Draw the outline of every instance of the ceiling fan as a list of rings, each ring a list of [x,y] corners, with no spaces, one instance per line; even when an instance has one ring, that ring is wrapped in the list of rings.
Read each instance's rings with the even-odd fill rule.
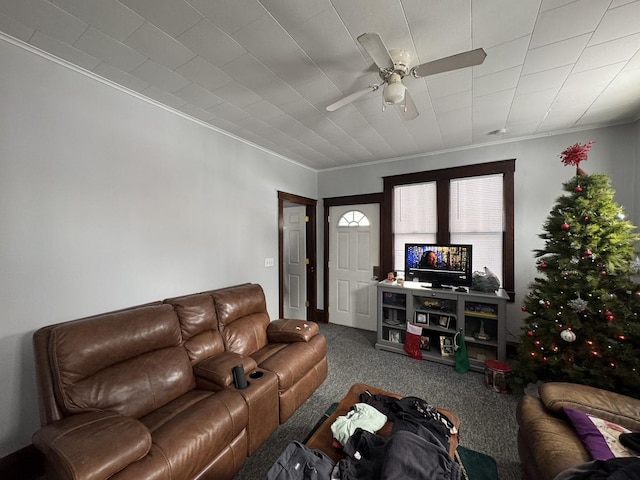
[[[410,54],[403,50],[388,50],[378,33],[365,33],[356,38],[371,57],[378,68],[382,83],[371,85],[365,89],[353,93],[341,99],[326,107],[330,112],[350,103],[370,92],[376,91],[382,87],[384,104],[391,105],[400,105],[405,119],[410,120],[416,118],[419,114],[411,95],[402,82],[403,78],[408,75],[417,78],[481,64],[486,56],[486,52],[481,48],[446,57],[410,68]]]

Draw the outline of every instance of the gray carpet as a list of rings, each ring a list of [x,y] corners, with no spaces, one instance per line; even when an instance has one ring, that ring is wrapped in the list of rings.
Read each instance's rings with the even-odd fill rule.
[[[287,445],[294,440],[302,441],[323,413],[332,403],[341,400],[353,383],[364,383],[389,391],[422,398],[434,405],[453,410],[461,418],[460,444],[470,449],[485,453],[493,457],[497,462],[500,480],[519,480],[523,478],[518,456],[516,438],[517,426],[515,414],[517,396],[496,393],[485,387],[483,374],[472,372],[458,374],[453,367],[432,362],[415,360],[407,356],[374,349],[376,334],[372,332],[329,324],[320,324],[320,330],[327,337],[329,370],[328,378],[285,424],[281,425],[245,463],[235,480],[253,480],[264,479],[267,471]]]

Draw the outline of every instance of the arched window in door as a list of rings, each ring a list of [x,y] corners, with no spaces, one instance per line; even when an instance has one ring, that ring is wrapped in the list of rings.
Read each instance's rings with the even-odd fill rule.
[[[369,220],[365,214],[357,210],[352,210],[347,212],[342,215],[338,222],[338,227],[360,227],[369,226],[370,224]]]

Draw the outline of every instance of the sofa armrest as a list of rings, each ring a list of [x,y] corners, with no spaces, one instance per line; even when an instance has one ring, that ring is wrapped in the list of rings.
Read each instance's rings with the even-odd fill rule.
[[[195,365],[193,369],[196,377],[196,381],[203,379],[216,385],[222,388],[226,388],[233,384],[233,377],[232,368],[242,364],[245,374],[257,368],[256,362],[253,358],[241,355],[235,352],[225,351],[205,359]]]
[[[280,319],[270,322],[267,328],[267,335],[269,343],[282,343],[307,342],[313,337],[318,334],[319,330],[318,326],[315,322],[292,319]]]
[[[636,431],[640,430],[640,400],[613,392],[585,385],[561,382],[550,382],[542,384],[539,388],[540,397],[547,409],[557,414],[561,412],[563,407],[575,408],[603,419],[617,423],[631,430]]]
[[[108,478],[146,455],[150,450],[152,442],[149,430],[140,421],[112,412],[91,412],[71,416],[44,426],[34,434],[32,439],[34,446],[44,454],[47,471],[56,472],[58,478],[80,478],[84,480],[95,480]]]

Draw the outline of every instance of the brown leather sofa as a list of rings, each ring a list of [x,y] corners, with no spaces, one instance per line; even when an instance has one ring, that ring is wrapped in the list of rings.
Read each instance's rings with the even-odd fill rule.
[[[315,323],[298,320],[269,320],[262,288],[254,283],[237,286],[174,298],[41,328],[33,336],[40,401],[41,428],[33,436],[33,444],[44,454],[47,479],[231,479],[260,444],[306,400],[327,376],[326,342]],[[247,376],[248,387],[235,389],[232,368],[241,364]]]
[[[518,448],[526,480],[551,480],[565,470],[593,460],[591,456],[577,435],[572,425],[562,410],[565,406],[588,413],[623,426],[633,431],[640,431],[640,400],[597,388],[573,383],[552,382],[541,384],[538,390],[539,397],[526,395],[521,398],[517,407],[518,437]]]

